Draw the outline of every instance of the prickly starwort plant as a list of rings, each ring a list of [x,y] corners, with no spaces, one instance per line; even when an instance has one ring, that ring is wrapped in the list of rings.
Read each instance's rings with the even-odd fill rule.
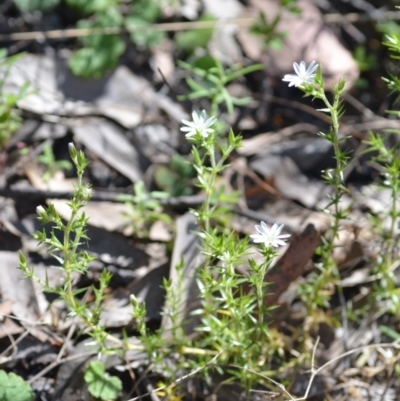
[[[34,236],[40,243],[46,245],[49,253],[55,260],[57,264],[56,268],[62,269],[64,276],[63,282],[55,286],[51,285],[47,278],[43,280],[37,277],[33,268],[29,268],[24,254],[20,251],[20,269],[24,272],[26,277],[34,280],[40,284],[44,291],[56,294],[65,302],[69,310],[69,316],[79,318],[84,324],[86,333],[91,336],[99,347],[99,352],[105,352],[105,341],[111,338],[100,324],[101,304],[105,294],[105,290],[111,278],[111,274],[104,270],[100,276],[98,286],[91,287],[95,297],[93,304],[88,304],[79,296],[82,291],[73,289],[73,275],[78,274],[88,274],[88,265],[94,258],[84,249],[83,244],[89,240],[86,234],[86,227],[88,219],[82,209],[90,199],[92,191],[90,185],[83,183],[83,173],[88,164],[83,151],[77,151],[74,145],[70,142],[69,149],[71,158],[77,170],[78,182],[71,200],[68,205],[70,209],[70,217],[65,223],[51,202],[47,207],[39,206],[37,210],[38,218],[43,225],[49,226],[49,232],[44,229],[36,232]]]
[[[400,315],[400,291],[395,272],[396,265],[398,258],[399,223],[400,213],[399,203],[400,185],[400,150],[397,142],[395,138],[400,132],[396,130],[391,130],[386,133],[381,133],[377,134],[370,132],[369,136],[367,152],[373,152],[373,160],[379,164],[382,172],[382,179],[380,184],[382,189],[390,192],[390,200],[382,212],[372,218],[377,232],[382,239],[381,246],[381,251],[376,258],[376,264],[373,271],[377,278],[373,284],[373,293],[374,301],[386,301],[388,310],[398,316]],[[394,33],[386,36],[386,41],[382,43],[388,48],[391,53],[392,58],[396,60],[400,59],[400,38],[398,34]],[[388,78],[383,78],[392,93],[400,93],[400,78],[392,73]],[[400,112],[393,110],[389,110],[388,113],[395,116],[400,117]],[[399,95],[395,101],[399,102]]]
[[[307,67],[303,60],[300,64],[294,63],[293,66],[296,74],[286,74],[282,81],[289,82],[289,86],[294,86],[300,89],[305,95],[321,100],[326,107],[318,110],[328,114],[331,119],[331,126],[328,133],[318,133],[321,137],[329,141],[334,149],[335,167],[322,172],[322,177],[332,190],[328,195],[329,202],[323,210],[332,217],[329,231],[325,234],[322,245],[318,250],[320,257],[320,263],[316,264],[317,271],[312,280],[301,286],[300,293],[302,299],[307,307],[309,324],[317,324],[321,321],[326,321],[325,313],[321,313],[321,308],[329,308],[329,301],[336,288],[341,296],[341,287],[337,286],[340,277],[336,262],[333,256],[335,246],[335,242],[338,238],[341,222],[346,219],[347,211],[341,203],[342,197],[346,190],[344,179],[344,172],[349,158],[347,153],[340,147],[345,138],[339,134],[339,122],[344,110],[343,110],[341,97],[345,90],[345,82],[342,78],[333,88],[333,101],[329,100],[325,92],[321,69],[314,61]]]
[[[274,248],[284,245],[289,234],[281,234],[284,225],[275,224],[270,228],[263,222],[256,226],[257,234],[251,235],[254,243],[259,244],[263,262],[259,264],[249,257],[250,246],[247,238],[241,239],[236,233],[221,225],[221,211],[225,218],[230,209],[226,202],[231,200],[217,184],[218,174],[227,167],[228,156],[241,144],[241,137],[230,131],[226,142],[222,142],[215,129],[216,117],[207,117],[205,110],[200,113],[192,112],[192,121],[184,121],[181,130],[186,133],[186,138],[193,144],[192,153],[194,164],[198,177],[198,186],[205,192],[205,200],[200,209],[192,211],[197,218],[205,257],[204,265],[199,274],[200,301],[202,306],[193,313],[201,317],[201,324],[197,329],[201,334],[196,346],[200,348],[214,350],[221,353],[218,362],[257,368],[285,351],[280,335],[268,329],[267,319],[270,309],[263,304],[267,288],[264,277],[274,260],[276,255]],[[246,370],[237,370],[235,374],[249,390],[252,384],[252,375]],[[247,275],[240,274],[237,268],[247,264]]]

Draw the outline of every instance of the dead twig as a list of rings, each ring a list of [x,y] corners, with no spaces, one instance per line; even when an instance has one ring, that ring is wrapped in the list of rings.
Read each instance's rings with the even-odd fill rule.
[[[79,359],[85,357],[89,357],[93,356],[97,354],[97,351],[89,351],[87,352],[81,353],[77,355],[73,355],[65,358],[59,359],[60,360],[57,359],[37,374],[28,380],[28,383],[31,384],[50,371],[61,364],[77,359]]]
[[[75,28],[56,30],[43,31],[21,32],[0,35],[0,42],[18,41],[25,40],[41,40],[75,38],[93,35],[116,35],[133,32],[144,28],[141,26],[128,28],[116,27],[94,28]],[[282,17],[282,19],[297,19],[301,18],[305,21],[310,22],[320,22],[341,24],[350,22],[357,23],[372,21],[400,20],[400,11],[380,11],[373,14],[365,14],[353,13],[345,14],[335,13],[327,14],[319,18],[311,18],[287,15]],[[227,19],[216,21],[209,21],[179,22],[152,24],[147,28],[155,31],[174,32],[198,29],[199,30],[213,28],[222,23],[228,25],[236,25],[242,27],[251,27],[257,18],[235,18],[233,19]]]
[[[48,199],[71,199],[74,193],[71,191],[63,191],[39,190],[33,187],[19,188],[7,186],[0,186],[0,196],[7,197],[14,199],[22,199],[39,200],[37,201]],[[200,205],[205,198],[201,195],[173,197],[159,200],[163,206],[169,206],[178,208],[181,207],[192,207]],[[116,203],[133,201],[134,199],[133,195],[124,193],[100,191],[93,191],[91,198],[91,201],[99,202],[103,202],[107,201]]]

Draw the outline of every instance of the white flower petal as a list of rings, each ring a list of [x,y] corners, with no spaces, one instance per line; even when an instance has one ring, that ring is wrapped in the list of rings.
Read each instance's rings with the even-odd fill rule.
[[[293,66],[294,70],[297,75],[300,75],[301,74],[300,65],[295,62],[294,61]]]
[[[317,70],[318,66],[314,60],[309,66],[307,69],[307,73],[310,75],[314,73]]]
[[[182,124],[187,125],[191,125],[194,124],[190,121],[183,119],[181,121]]]
[[[261,221],[262,233],[265,234],[269,234],[270,232],[270,230],[266,223],[263,221]]]
[[[192,117],[193,123],[197,125],[199,121],[199,117],[196,111],[193,111],[192,113]]]

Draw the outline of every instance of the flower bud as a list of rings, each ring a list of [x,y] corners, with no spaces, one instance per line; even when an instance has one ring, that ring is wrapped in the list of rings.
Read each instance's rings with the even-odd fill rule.
[[[88,186],[84,186],[82,189],[82,199],[84,202],[88,202],[91,198],[92,194],[92,189]]]
[[[36,212],[39,218],[45,219],[47,217],[47,213],[43,206],[39,206],[36,208]]]
[[[71,141],[68,145],[68,147],[71,159],[75,162],[77,158],[77,151],[73,143]]]
[[[24,266],[25,264],[26,266],[26,258],[23,252],[20,249],[19,253],[20,265]]]
[[[140,304],[138,300],[134,294],[131,294],[130,297],[130,302],[133,309],[133,313],[135,316],[135,312],[140,308]]]

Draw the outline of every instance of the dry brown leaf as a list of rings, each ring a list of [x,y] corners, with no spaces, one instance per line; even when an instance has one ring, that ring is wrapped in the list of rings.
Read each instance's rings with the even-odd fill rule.
[[[69,70],[66,59],[45,55],[27,54],[17,61],[7,77],[4,88],[5,93],[16,93],[25,82],[30,82],[31,86],[36,92],[18,102],[19,108],[41,115],[52,115],[55,122],[60,122],[59,116],[68,117],[102,115],[114,120],[129,130],[143,122],[144,111],[157,117],[161,110],[168,114],[173,120],[178,122],[186,116],[181,107],[166,96],[156,92],[148,81],[141,77],[137,76],[125,66],[119,66],[115,71],[106,73],[104,77],[98,80],[82,79],[73,75]],[[62,122],[69,123],[63,119]]]
[[[286,33],[281,51],[270,48],[264,51],[259,39],[255,37],[245,28],[240,29],[238,38],[247,56],[256,61],[263,62],[270,69],[274,70],[277,77],[293,71],[293,62],[305,61],[307,64],[314,60],[321,64],[325,78],[324,82],[329,88],[343,78],[347,79],[347,86],[351,87],[359,75],[359,69],[350,52],[341,44],[332,31],[324,22],[320,11],[310,0],[299,0],[296,4],[302,11],[302,15],[295,15],[284,9],[280,9],[278,2],[271,0],[251,0],[249,8],[244,16],[256,16],[260,11],[264,13],[270,23],[280,12],[282,17],[276,30]]]
[[[276,305],[281,294],[288,289],[289,285],[299,278],[305,271],[305,267],[314,254],[315,250],[321,242],[320,234],[311,223],[310,223],[300,235],[295,235],[291,238],[290,245],[286,252],[272,269],[265,275],[264,280],[265,282],[270,283],[268,287],[268,293],[264,299],[264,303],[269,306]]]
[[[43,294],[37,294],[31,280],[25,278],[24,273],[18,268],[19,264],[19,257],[17,252],[0,251],[0,278],[0,289],[3,300],[12,302],[12,314],[21,322],[22,326],[29,329],[31,333],[41,341],[45,341],[49,338],[45,333],[35,326],[37,322],[41,319],[41,312],[39,306],[38,297],[43,297]]]
[[[103,118],[95,117],[91,117],[75,121],[72,127],[76,140],[81,143],[98,157],[133,182],[139,181],[142,177],[142,173],[139,164],[139,155],[135,148],[127,139],[124,131],[114,123]]]

